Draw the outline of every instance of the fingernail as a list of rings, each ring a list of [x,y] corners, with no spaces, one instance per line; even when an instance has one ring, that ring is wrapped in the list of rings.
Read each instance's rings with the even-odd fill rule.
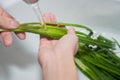
[[[17,21],[11,20],[10,24],[12,28],[17,28],[19,24],[18,23]]]
[[[74,33],[74,28],[70,27],[72,28],[69,28],[68,33]]]
[[[20,33],[16,35],[18,36],[18,38],[22,40],[24,40],[26,37],[24,33]]]

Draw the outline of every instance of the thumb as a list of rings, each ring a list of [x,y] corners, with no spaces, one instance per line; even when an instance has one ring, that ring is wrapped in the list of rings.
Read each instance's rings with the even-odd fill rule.
[[[69,28],[67,34],[60,39],[57,44],[56,48],[61,49],[62,53],[67,52],[71,53],[75,53],[77,49],[78,45],[78,39],[75,33],[75,32],[74,28],[70,28],[70,30]]]
[[[19,23],[13,19],[9,18],[10,17],[0,16],[0,28],[10,29],[14,29],[18,27]]]
[[[74,53],[76,53],[78,49],[78,38],[75,32],[75,29],[72,27],[68,29],[67,35],[69,35],[69,36],[71,39],[71,46],[74,51]],[[71,36],[72,37],[70,37],[70,36]]]
[[[70,29],[69,27],[67,34],[71,34],[75,35],[75,30],[72,26]]]

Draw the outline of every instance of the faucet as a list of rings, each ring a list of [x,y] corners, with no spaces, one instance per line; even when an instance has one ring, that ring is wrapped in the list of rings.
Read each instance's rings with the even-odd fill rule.
[[[39,0],[23,0],[25,3],[30,4],[33,8],[33,9],[37,16],[39,21],[40,21],[40,22],[43,28],[44,26],[45,28],[45,22],[43,18],[42,11],[41,13],[40,7],[38,3]]]
[[[33,4],[38,2],[40,0],[22,0],[28,4]]]

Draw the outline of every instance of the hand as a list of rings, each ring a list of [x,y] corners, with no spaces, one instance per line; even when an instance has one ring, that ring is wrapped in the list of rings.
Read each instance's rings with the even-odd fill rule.
[[[38,58],[42,68],[43,80],[78,80],[78,77],[76,67],[74,61],[74,56],[78,48],[78,41],[77,37],[73,28],[70,28],[68,31],[68,33],[60,39],[58,40],[48,38],[44,37],[41,37],[40,42],[39,54],[39,58]],[[45,21],[56,21],[56,19],[54,15],[50,13],[49,14],[45,14],[44,17]]]
[[[73,57],[76,52],[78,48],[78,39],[73,28],[70,28],[68,31],[68,33],[60,39],[59,40],[51,39],[45,37],[41,37],[40,40],[39,56],[39,61],[40,63],[44,63],[45,61],[57,56],[71,56]],[[51,13],[46,13],[44,16],[44,20],[49,22],[52,21],[50,22],[55,22],[56,20],[55,16]]]
[[[0,8],[0,28],[9,29],[14,29],[18,27],[19,25],[19,23],[8,13],[1,7]],[[5,46],[10,46],[12,43],[12,36],[11,32],[2,32],[1,31],[0,36]],[[16,33],[19,39],[23,40],[24,38],[25,40],[25,33]]]

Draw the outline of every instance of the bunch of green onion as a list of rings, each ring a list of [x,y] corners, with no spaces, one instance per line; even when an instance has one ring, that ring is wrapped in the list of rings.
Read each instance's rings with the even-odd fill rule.
[[[116,45],[120,46],[116,40],[115,39],[111,40],[101,35],[99,35],[96,39],[92,38],[94,35],[93,31],[89,28],[85,26],[77,24],[62,23],[58,22],[46,22],[46,25],[44,29],[40,24],[41,23],[36,22],[32,22],[30,23],[26,23],[20,24],[20,25],[17,29],[13,30],[0,29],[0,31],[5,31],[22,32],[27,32],[39,34],[43,36],[49,37],[51,38],[58,39],[65,35],[67,33],[67,29],[65,28],[60,28],[60,26],[71,26],[80,29],[84,29],[88,32],[83,32],[79,30],[80,31],[76,31],[76,35],[78,36],[79,42],[78,41],[79,48],[77,52],[77,53],[74,58],[76,65],[80,71],[84,74],[91,80],[120,80],[120,57],[118,57],[114,51],[115,49],[116,51]]]

